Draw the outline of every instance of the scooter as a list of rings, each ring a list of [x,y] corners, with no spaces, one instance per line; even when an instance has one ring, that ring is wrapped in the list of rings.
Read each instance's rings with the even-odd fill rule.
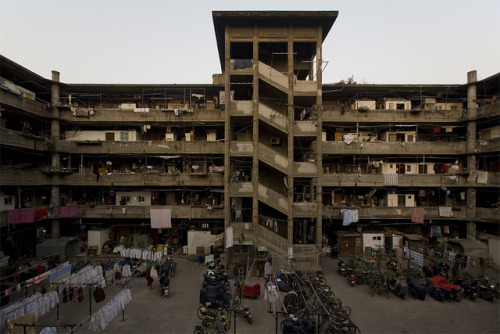
[[[390,278],[389,278],[387,283],[388,283],[389,288],[392,292],[398,296],[403,299],[405,299],[407,291],[408,291],[408,286],[404,279],[405,278],[399,277],[394,276]]]
[[[339,274],[343,277],[345,277],[347,273],[346,272],[346,263],[341,259],[339,259],[338,266],[338,270]]]

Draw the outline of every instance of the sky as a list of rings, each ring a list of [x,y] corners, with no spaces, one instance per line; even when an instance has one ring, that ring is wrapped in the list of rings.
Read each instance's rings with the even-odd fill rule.
[[[0,0],[0,54],[43,77],[50,78],[52,69],[60,72],[60,80],[65,83],[116,84],[212,84],[212,75],[221,72],[211,11],[236,10],[339,10],[338,17],[323,44],[323,59],[328,62],[323,73],[323,83],[333,83],[351,78],[358,83],[375,84],[466,84],[467,72],[475,69],[480,80],[500,72],[500,0],[351,0],[255,0],[249,1],[224,0]]]

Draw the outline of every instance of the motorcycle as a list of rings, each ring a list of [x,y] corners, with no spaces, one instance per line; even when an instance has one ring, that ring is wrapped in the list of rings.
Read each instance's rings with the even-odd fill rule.
[[[461,287],[458,285],[451,284],[447,282],[446,278],[442,276],[434,276],[436,277],[426,278],[426,282],[429,289],[429,294],[434,297],[435,300],[442,301],[445,299],[452,299],[459,302],[460,298]]]
[[[396,295],[403,299],[405,299],[407,291],[408,291],[408,286],[406,282],[403,277],[397,276],[392,276],[390,279],[389,277],[387,282],[390,290]]]
[[[348,276],[348,281],[351,287],[353,287],[357,284],[355,272],[354,270],[350,268],[346,268],[347,278]]]
[[[346,276],[346,264],[341,258],[338,263],[338,271],[341,276],[344,277]]]
[[[475,280],[470,284],[475,287],[477,292],[476,292],[478,297],[484,299],[488,301],[493,302],[495,298],[495,296],[493,292],[494,288],[495,288],[494,285],[490,285],[487,278],[486,277],[484,278],[473,279]]]
[[[161,294],[160,292],[161,297],[166,298],[169,294],[169,281],[170,283],[169,275],[167,274],[165,274],[160,277],[160,288]]]

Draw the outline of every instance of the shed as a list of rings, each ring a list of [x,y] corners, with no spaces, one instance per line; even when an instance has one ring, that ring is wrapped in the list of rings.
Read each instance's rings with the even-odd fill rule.
[[[45,256],[58,255],[60,261],[65,261],[71,257],[80,254],[80,241],[78,238],[70,237],[63,237],[58,239],[48,239],[38,244],[36,248],[37,256]]]
[[[404,246],[414,251],[419,252],[420,252],[420,250],[425,248],[428,244],[428,238],[422,236],[418,234],[404,234],[403,237]]]
[[[363,237],[360,233],[352,231],[338,231],[334,233],[337,235],[337,240],[339,247],[339,256],[348,256],[363,255]]]
[[[459,253],[476,258],[480,258],[487,259],[489,258],[489,250],[487,244],[477,240],[455,239],[448,239],[448,243],[455,252]]]

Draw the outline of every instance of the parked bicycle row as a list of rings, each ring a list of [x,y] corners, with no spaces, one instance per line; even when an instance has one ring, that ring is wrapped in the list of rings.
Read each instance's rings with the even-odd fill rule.
[[[466,272],[460,276],[448,274],[449,266],[445,263],[441,263],[432,261],[429,266],[424,266],[420,269],[415,267],[404,270],[400,269],[395,259],[387,258],[385,271],[373,269],[373,265],[364,265],[365,261],[351,259],[347,262],[341,259],[338,263],[338,273],[346,278],[350,286],[367,285],[372,296],[379,295],[389,297],[393,294],[403,299],[408,295],[415,299],[424,300],[428,294],[437,301],[449,300],[460,301],[463,297],[475,301],[478,297],[491,302],[500,297],[499,283],[492,283],[486,276],[473,277]]]
[[[276,283],[279,291],[286,293],[282,301],[282,307],[281,312],[275,312],[283,317],[281,321],[280,326],[282,333],[360,333],[359,328],[350,320],[351,308],[343,303],[339,298],[336,298],[331,286],[328,283],[322,272],[310,273],[303,273],[299,271],[289,273],[285,273],[281,272],[277,274]],[[267,284],[273,283],[271,278]]]

